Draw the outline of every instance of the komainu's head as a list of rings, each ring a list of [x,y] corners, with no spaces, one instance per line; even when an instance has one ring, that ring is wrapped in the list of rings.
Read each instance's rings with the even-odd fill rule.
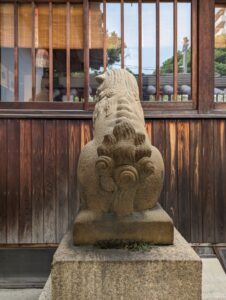
[[[96,79],[99,84],[100,84],[97,90],[97,101],[99,101],[106,97],[109,98],[113,97],[115,95],[123,95],[127,97],[129,99],[133,101],[139,101],[139,94],[137,82],[135,78],[132,74],[127,71],[123,69],[113,69],[115,70],[110,70],[101,75],[97,76]]]

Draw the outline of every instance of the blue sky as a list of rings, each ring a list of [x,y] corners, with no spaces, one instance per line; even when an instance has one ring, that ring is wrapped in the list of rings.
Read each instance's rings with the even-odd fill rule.
[[[155,50],[156,44],[156,35],[155,31],[156,27],[155,4],[151,3],[142,4],[142,22],[143,34],[142,45],[143,67],[143,72],[149,74],[153,72],[156,62],[155,58],[156,54]],[[125,65],[129,67],[133,72],[137,73],[138,65],[138,5],[135,3],[131,4],[126,2],[124,10],[125,42],[127,46],[125,50]],[[160,3],[160,10],[160,64],[173,55],[173,3]],[[187,36],[190,42],[191,40],[191,5],[188,3],[178,3],[178,50],[182,50],[182,45],[183,37]],[[107,31],[109,32],[116,31],[120,37],[120,4],[116,3],[107,3]]]

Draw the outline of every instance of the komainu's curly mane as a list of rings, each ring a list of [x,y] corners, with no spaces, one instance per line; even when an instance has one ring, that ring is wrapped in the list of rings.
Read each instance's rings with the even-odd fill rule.
[[[108,71],[102,75],[97,76],[96,79],[100,84],[97,90],[97,101],[94,112],[93,118],[94,124],[95,129],[96,127],[96,121],[100,120],[101,124],[104,122],[106,127],[112,127],[113,123],[108,121],[113,121],[115,118],[115,122],[119,122],[123,119],[125,121],[133,123],[132,125],[136,127],[144,126],[144,120],[143,111],[139,99],[139,93],[138,89],[137,82],[134,76],[127,71],[122,69]]]
[[[116,70],[112,70],[108,71],[102,75],[97,76],[96,79],[100,84],[100,85],[97,90],[97,101],[99,101],[105,97],[111,97],[117,94],[127,97],[136,101],[139,101],[139,93],[138,89],[137,82],[134,76],[127,71],[123,69],[118,69]]]

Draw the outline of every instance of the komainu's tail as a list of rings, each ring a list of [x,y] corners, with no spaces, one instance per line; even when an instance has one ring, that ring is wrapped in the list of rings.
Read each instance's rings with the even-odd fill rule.
[[[145,134],[136,132],[133,126],[128,122],[125,121],[115,125],[112,134],[105,135],[102,144],[97,148],[98,157],[96,164],[96,170],[99,176],[99,183],[103,192],[114,193],[114,202],[111,209],[113,211],[120,216],[130,214],[133,210],[134,197],[135,197],[138,184],[142,184],[148,176],[150,176],[154,171],[154,167],[151,160],[151,150],[150,145],[146,142],[146,138]]]

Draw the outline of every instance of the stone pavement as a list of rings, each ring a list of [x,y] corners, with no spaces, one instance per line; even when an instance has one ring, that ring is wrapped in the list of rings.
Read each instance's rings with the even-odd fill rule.
[[[226,300],[226,275],[223,270],[219,262],[216,258],[206,258],[202,259],[203,263],[203,300]],[[38,300],[39,296],[41,292],[41,289],[19,289],[21,290],[13,289],[2,289],[0,292],[0,300]]]
[[[207,259],[202,259],[203,263],[203,300],[226,300],[226,275],[224,271],[221,266],[220,262],[215,258],[205,258]]]
[[[41,289],[1,289],[0,292],[0,300],[38,300],[39,296],[41,292]]]

